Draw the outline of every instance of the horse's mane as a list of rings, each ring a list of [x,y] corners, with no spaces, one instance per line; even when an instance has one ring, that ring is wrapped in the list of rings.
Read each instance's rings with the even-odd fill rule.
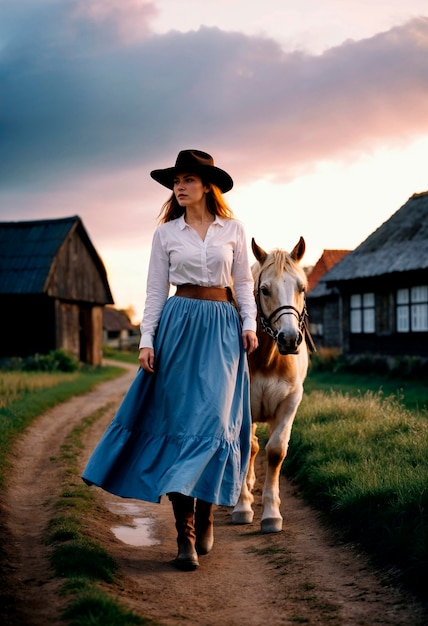
[[[277,248],[268,253],[268,255],[262,267],[258,261],[252,267],[253,278],[256,283],[258,279],[261,271],[272,267],[274,268],[275,276],[278,279],[285,270],[292,274],[297,275],[306,282],[306,275],[303,269],[298,265],[287,251]]]

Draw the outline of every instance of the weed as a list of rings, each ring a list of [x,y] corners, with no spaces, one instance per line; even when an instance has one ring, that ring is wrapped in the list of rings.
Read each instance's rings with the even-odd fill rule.
[[[122,626],[156,626],[157,622],[144,618],[124,609],[116,601],[112,599],[103,592],[99,590],[92,590],[82,594],[66,608],[62,616],[68,620],[69,626],[116,626],[119,624]]]

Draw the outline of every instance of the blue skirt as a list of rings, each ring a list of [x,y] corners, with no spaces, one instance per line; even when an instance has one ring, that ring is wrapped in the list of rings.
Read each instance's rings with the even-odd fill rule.
[[[81,478],[89,485],[94,484],[115,495],[158,503],[164,493],[177,492],[220,505],[232,506],[236,504],[247,470],[250,453],[251,423],[248,367],[246,354],[243,348],[240,320],[235,307],[228,302],[217,302],[172,296],[165,304],[155,341],[155,373],[151,374],[139,369],[115,416],[91,456]]]

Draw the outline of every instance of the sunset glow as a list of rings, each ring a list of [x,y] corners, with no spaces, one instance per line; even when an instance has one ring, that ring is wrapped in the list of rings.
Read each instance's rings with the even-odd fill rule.
[[[1,221],[80,216],[107,269],[116,307],[136,309],[135,322],[142,316],[150,241],[167,191],[150,178],[149,170],[173,165],[179,149],[200,148],[213,154],[217,164],[230,172],[236,184],[226,198],[238,218],[244,222],[249,240],[253,235],[263,248],[292,248],[302,234],[308,244],[304,264],[314,264],[325,248],[353,249],[404,204],[413,193],[428,190],[428,13],[425,0],[368,1],[265,0],[262,13],[257,3],[201,0],[139,0],[23,0],[3,6],[0,34],[4,91],[0,116],[2,139],[0,146],[0,217]]]

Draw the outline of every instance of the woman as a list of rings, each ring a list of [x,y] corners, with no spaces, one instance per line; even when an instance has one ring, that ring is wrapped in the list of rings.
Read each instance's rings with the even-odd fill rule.
[[[175,166],[150,172],[153,179],[174,192],[161,209],[161,222],[154,234],[148,274],[146,302],[141,327],[139,362],[141,367],[112,422],[91,457],[83,474],[83,479],[119,496],[158,502],[164,493],[171,499],[176,522],[178,554],[174,562],[179,569],[192,570],[199,566],[198,555],[207,554],[213,546],[213,504],[232,506],[236,503],[246,473],[250,450],[251,419],[249,401],[249,380],[246,354],[256,349],[256,307],[243,227],[233,216],[222,195],[232,188],[233,182],[228,173],[217,167],[209,154],[198,150],[184,150],[179,153]],[[232,281],[240,314],[234,304],[231,289]],[[171,283],[177,287],[175,294],[168,298]]]

